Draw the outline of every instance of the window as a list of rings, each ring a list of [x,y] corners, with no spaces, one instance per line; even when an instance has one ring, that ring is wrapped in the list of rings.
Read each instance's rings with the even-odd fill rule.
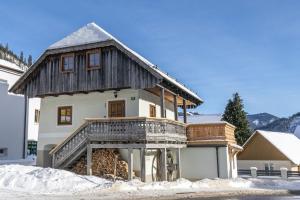
[[[62,72],[72,72],[74,68],[74,56],[73,54],[69,54],[67,55],[63,55],[61,58],[61,68]]]
[[[35,123],[39,123],[40,115],[40,111],[36,109],[35,108],[35,112],[34,121]]]
[[[155,105],[150,105],[150,117],[156,117],[156,109]]]
[[[87,69],[93,69],[98,68],[100,67],[101,59],[101,54],[100,50],[94,50],[96,51],[91,51],[87,52],[87,61],[86,59],[87,65]]]
[[[5,157],[7,154],[7,148],[0,148],[0,157]]]
[[[59,107],[58,110],[58,125],[72,125],[72,106],[65,106],[63,107]]]

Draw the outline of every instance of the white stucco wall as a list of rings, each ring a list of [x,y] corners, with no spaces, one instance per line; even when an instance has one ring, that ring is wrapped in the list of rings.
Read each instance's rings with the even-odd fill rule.
[[[156,109],[156,117],[158,118],[162,117],[161,116],[160,97],[153,94],[147,91],[143,90],[139,90],[139,116],[149,117],[150,113],[150,105],[155,105]],[[166,118],[168,119],[175,120],[174,107],[173,103],[166,100],[165,102],[166,112]]]
[[[293,168],[295,168],[294,170],[297,170],[297,166],[293,164],[289,161],[277,160],[271,160],[273,161],[267,160],[239,160],[237,161],[238,167],[238,169],[250,169],[250,167],[257,167],[258,170],[265,170],[265,164],[272,163],[273,163],[274,170],[280,170],[280,168],[284,167],[288,169],[289,170],[293,170]]]
[[[30,98],[28,102],[28,140],[33,140],[37,141],[38,139],[38,137],[39,123],[35,123],[35,110],[40,110],[40,102],[41,102],[40,98]]]
[[[10,70],[3,70],[1,67],[0,70],[0,79],[6,80],[8,84],[9,88],[19,79],[20,75],[9,71]]]
[[[181,152],[182,173],[182,177],[192,180],[197,180],[205,178],[218,178],[217,169],[217,164],[216,147],[187,147],[189,148],[182,149]],[[232,169],[230,165],[228,150],[228,147],[218,147],[219,163],[219,178],[227,178],[237,176],[235,170],[231,171]]]
[[[23,157],[24,131],[24,105],[25,105],[23,96],[20,96],[8,94],[8,89],[9,85],[6,82],[0,81],[0,97],[1,101],[0,106],[0,148],[6,148],[7,152],[6,156],[0,156],[0,160],[11,159],[19,159]]]
[[[38,140],[38,150],[43,150],[44,145],[51,144],[58,144],[69,135],[71,134],[85,122],[85,118],[103,118],[107,117],[107,105],[108,101],[125,100],[125,116],[138,116],[138,94],[137,90],[132,90],[128,89],[119,91],[116,99],[113,92],[114,91],[109,91],[101,93],[97,92],[86,94],[77,94],[72,96],[68,95],[63,95],[56,97],[46,97],[41,100],[40,121],[39,133]],[[57,125],[57,109],[61,106],[72,106],[72,125]],[[134,101],[131,97],[135,97]]]

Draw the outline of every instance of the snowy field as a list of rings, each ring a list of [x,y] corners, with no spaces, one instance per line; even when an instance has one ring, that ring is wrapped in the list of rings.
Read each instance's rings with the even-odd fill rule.
[[[300,180],[288,181],[280,180],[258,179],[234,179],[228,180],[218,179],[212,180],[206,179],[194,182],[191,182],[185,179],[180,179],[175,182],[167,182],[143,183],[138,180],[128,181],[118,181],[114,182],[102,178],[91,176],[81,176],[67,171],[48,168],[43,168],[30,166],[16,165],[0,165],[0,199],[55,199],[59,200],[78,199],[125,199],[153,197],[171,196],[190,193],[202,193],[231,192],[269,190],[300,190]]]

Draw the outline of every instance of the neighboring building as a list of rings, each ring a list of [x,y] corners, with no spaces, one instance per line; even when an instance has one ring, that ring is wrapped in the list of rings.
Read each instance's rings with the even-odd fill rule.
[[[284,167],[292,171],[299,171],[300,157],[299,150],[300,152],[300,141],[294,134],[290,133],[275,132],[256,130],[243,146],[244,150],[238,154],[238,169],[250,169],[250,167],[257,167],[258,170],[280,170],[280,168]]]
[[[80,158],[86,157],[87,174],[92,174],[92,155],[93,149],[102,149],[111,148],[118,149],[123,159],[127,161],[129,168],[128,178],[132,178],[133,170],[143,181],[154,180],[171,180],[170,176],[181,177],[181,172],[186,171],[181,163],[185,159],[180,157],[182,149],[187,147],[187,108],[194,108],[202,103],[201,98],[185,86],[161,71],[153,64],[126,46],[94,23],[90,23],[68,36],[50,46],[18,82],[12,87],[11,91],[18,94],[24,94],[30,98],[41,97],[41,104],[38,146],[38,165],[69,169],[77,163]],[[220,145],[225,148],[220,151],[220,159],[214,161],[221,163],[219,172],[211,176],[230,177],[229,173],[221,175],[223,166],[228,172],[230,158],[232,147],[228,144],[235,144],[234,137],[231,131],[230,143],[225,135],[225,127],[212,138],[212,142],[218,139],[220,144],[212,143],[215,147]],[[183,122],[178,121],[178,107],[183,108]],[[190,131],[200,134],[197,128]],[[212,170],[217,171],[215,167],[207,166]],[[190,156],[198,156],[192,152]],[[201,177],[197,173],[196,178]],[[201,147],[199,152],[203,153]],[[231,125],[221,125],[231,127]]]
[[[22,63],[21,67],[14,63],[1,59],[0,60],[0,99],[1,97],[0,112],[0,160],[10,160],[23,158],[27,156],[27,139],[28,137],[37,141],[38,129],[38,123],[34,123],[34,121],[30,118],[34,113],[35,109],[39,110],[39,99],[33,99],[29,100],[29,106],[26,112],[27,119],[29,115],[28,126],[25,122],[25,108],[26,102],[24,96],[8,93],[9,88],[15,83],[24,72],[26,68]]]

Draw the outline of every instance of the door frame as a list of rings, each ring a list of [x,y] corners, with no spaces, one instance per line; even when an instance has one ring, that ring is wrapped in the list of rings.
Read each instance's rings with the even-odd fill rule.
[[[106,118],[110,118],[109,115],[109,102],[120,101],[124,101],[124,117],[126,117],[127,109],[126,110],[127,106],[127,100],[125,99],[114,99],[110,100],[107,100],[106,103],[106,114],[107,112]]]

